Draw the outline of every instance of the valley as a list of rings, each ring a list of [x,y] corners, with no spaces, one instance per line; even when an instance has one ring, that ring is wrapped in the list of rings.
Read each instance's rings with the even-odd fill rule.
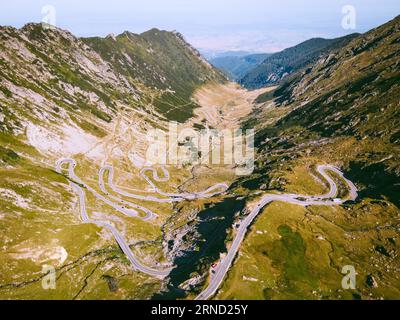
[[[21,28],[1,27],[0,48],[0,247],[0,299],[356,299],[396,299],[400,298],[399,221],[399,75],[400,17],[393,20],[363,35],[353,35],[318,48],[305,46],[312,51],[307,62],[299,58],[288,74],[264,87],[249,79],[250,91],[230,81],[199,54],[179,33],[152,29],[141,34],[126,32],[116,36],[81,38],[59,28],[47,29],[40,24],[28,24]],[[240,176],[237,170],[247,166],[246,162],[207,162],[213,153],[221,155],[229,141],[219,142],[219,131],[254,129],[254,162],[251,172]],[[149,146],[160,142],[164,136],[169,144],[157,156],[162,159],[176,151],[175,156],[185,161],[159,163],[148,157]],[[342,267],[352,265],[357,271],[357,288],[345,291],[341,285]],[[44,289],[41,282],[49,276],[42,271],[45,265],[55,269],[56,289]],[[211,142],[209,153],[203,154],[194,138],[181,132],[195,133]],[[168,130],[172,126],[178,130],[176,137]],[[156,141],[148,137],[157,129]]]

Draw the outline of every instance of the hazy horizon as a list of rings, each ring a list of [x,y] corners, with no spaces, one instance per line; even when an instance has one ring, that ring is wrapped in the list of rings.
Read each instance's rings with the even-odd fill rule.
[[[105,36],[110,33],[119,34],[126,30],[138,33],[154,28],[169,30],[176,30],[183,34],[188,41],[203,52],[241,51],[260,52],[275,52],[314,37],[332,38],[356,32],[365,32],[397,16],[400,11],[400,1],[386,0],[377,3],[372,0],[359,0],[347,1],[337,0],[324,3],[314,0],[307,0],[300,3],[296,0],[270,1],[245,0],[217,1],[205,0],[201,1],[169,0],[171,1],[151,0],[145,2],[116,0],[111,3],[104,0],[89,0],[82,3],[76,0],[68,0],[47,1],[3,0],[0,6],[0,25],[9,25],[20,27],[29,22],[39,22],[43,20],[42,8],[48,4],[56,9],[56,26],[66,29],[78,36]],[[344,29],[341,24],[344,15],[341,8],[346,5],[352,5],[356,10],[357,23],[354,29]]]

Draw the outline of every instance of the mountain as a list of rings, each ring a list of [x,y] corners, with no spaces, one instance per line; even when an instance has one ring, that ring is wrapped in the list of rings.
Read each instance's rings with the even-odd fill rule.
[[[329,137],[342,136],[352,136],[360,140],[366,140],[374,137],[390,142],[397,143],[398,100],[400,93],[398,89],[400,68],[398,59],[400,46],[399,17],[392,21],[357,38],[344,47],[322,57],[313,65],[287,79],[273,94],[277,107],[290,107],[295,109],[278,122],[276,126],[281,129],[293,126],[302,126],[305,130]]]
[[[208,207],[197,216],[204,218],[200,221],[190,220],[191,229],[185,233],[186,250],[175,261],[177,268],[171,275],[171,289],[155,298],[175,298],[179,288],[190,297],[194,297],[218,276],[210,269],[210,264],[223,268],[237,243],[240,228],[268,194],[284,193],[311,196],[325,194],[329,190],[323,177],[316,169],[320,164],[329,164],[338,168],[353,182],[358,190],[356,201],[349,200],[338,206],[314,205],[299,206],[279,201],[268,204],[249,227],[239,251],[214,298],[218,300],[336,300],[398,299],[400,295],[400,279],[394,271],[400,267],[398,234],[400,210],[400,195],[399,91],[400,16],[389,23],[353,39],[346,45],[319,56],[315,62],[287,77],[277,89],[270,88],[257,101],[250,114],[244,117],[242,129],[255,129],[255,143],[257,150],[254,172],[250,175],[239,178],[230,186],[230,197]],[[333,172],[329,176],[339,187],[334,197],[346,198],[350,193],[342,176]],[[346,290],[342,286],[348,268],[355,269],[356,289]]]
[[[252,54],[250,51],[237,50],[227,51],[226,51],[204,50],[200,49],[201,54],[208,60],[210,60],[222,57],[241,57]]]
[[[314,172],[318,164],[331,164],[341,168],[347,178],[354,182],[358,190],[358,198],[334,209],[321,206],[301,208],[280,203],[272,204],[253,225],[235,264],[216,299],[397,299],[400,295],[400,280],[392,270],[399,268],[398,218],[400,214],[400,125],[400,15],[393,20],[354,39],[345,46],[320,57],[312,65],[288,77],[272,94],[264,95],[261,103],[243,125],[244,128],[255,128],[257,150],[256,169],[252,175],[239,179],[231,190],[244,196],[243,191],[273,190],[287,193],[306,194],[319,194],[321,177]],[[343,266],[353,266],[357,273],[355,290],[342,290]],[[247,279],[257,279],[252,282],[243,280],[243,271],[248,265],[263,266],[245,272]],[[344,183],[340,177],[332,176],[340,183]],[[338,196],[347,195],[345,191],[339,192]]]
[[[293,73],[316,61],[321,56],[337,48],[340,48],[344,46],[353,39],[359,35],[357,34],[352,34],[347,36],[333,39],[314,38],[306,41],[295,46],[269,56],[260,64],[241,77],[238,82],[245,87],[249,89],[255,89],[270,85],[276,84],[288,75]]]
[[[139,35],[128,32],[104,38],[78,38],[67,31],[38,24],[29,24],[20,29],[0,27],[0,222],[1,262],[0,299],[112,299],[193,298],[212,282],[220,284],[215,299],[396,299],[400,297],[399,260],[400,112],[400,16],[386,24],[322,52],[311,45],[307,52],[314,57],[313,63],[303,60],[300,54],[295,55],[297,68],[273,87],[249,91],[229,82],[176,32],[167,32],[154,29]],[[223,129],[255,129],[255,147],[254,172],[245,176],[236,176],[237,164],[197,165],[185,152],[189,150],[201,155],[190,137],[175,137],[185,162],[181,165],[154,166],[154,171],[146,176],[146,150],[154,145],[148,139],[153,129],[167,130],[171,120],[178,120],[179,129],[189,129],[188,136],[205,128],[215,139]],[[267,194],[287,193],[307,196],[326,194],[328,189],[316,167],[327,163],[340,169],[357,187],[359,197],[333,206],[298,204],[274,201],[264,206],[247,230],[241,228]],[[337,186],[336,198],[347,198],[349,191],[342,176],[334,171],[328,173]],[[347,267],[355,269],[356,289],[346,291],[342,285]],[[56,162],[68,158],[76,160],[69,170],[55,170]],[[213,275],[222,265],[230,267],[221,283]],[[56,277],[56,290],[43,290],[52,274],[53,267]],[[132,256],[149,269],[132,267]],[[237,248],[231,265],[226,251]],[[170,267],[174,267],[168,277],[161,278]],[[222,186],[224,191],[207,197]],[[104,170],[114,166],[114,175]],[[147,221],[149,211],[157,214]],[[140,211],[136,217],[131,207]],[[228,145],[225,140],[216,148]],[[243,239],[239,247],[235,239]]]
[[[0,297],[8,299],[26,297],[37,299],[78,299],[89,296],[100,298],[110,294],[116,298],[146,299],[156,291],[161,282],[141,273],[135,272],[111,234],[104,229],[81,221],[79,199],[69,183],[72,179],[66,171],[60,173],[55,170],[56,161],[70,157],[77,161],[76,173],[100,192],[97,183],[100,165],[110,164],[115,166],[118,185],[130,186],[146,192],[148,185],[140,175],[140,171],[145,162],[149,129],[168,129],[169,119],[182,122],[191,117],[193,109],[198,105],[192,101],[192,93],[203,84],[224,83],[226,79],[197,53],[178,33],[161,31],[154,29],[139,35],[126,32],[115,37],[80,39],[67,31],[45,25],[29,23],[20,29],[0,26],[0,223],[2,248],[0,259],[8,267],[1,270]],[[150,223],[121,215],[85,189],[85,199],[89,217],[102,221],[112,218],[112,224],[129,237],[129,244],[138,248],[139,258],[155,268],[163,268],[166,262],[163,253],[161,226],[173,212],[172,204],[150,204],[159,217]],[[57,290],[42,290],[42,267],[44,263],[53,266],[57,273]],[[173,171],[173,181],[167,187],[175,191],[191,173],[179,168]],[[100,273],[93,278],[93,269]],[[113,290],[119,280],[118,291]]]
[[[399,206],[400,203],[395,195],[399,190],[397,185],[381,186],[382,181],[374,180],[378,175],[383,179],[393,179],[400,182],[400,173],[396,164],[400,162],[399,153],[399,125],[400,117],[399,110],[400,92],[399,87],[400,65],[399,61],[400,49],[400,16],[388,23],[352,40],[349,44],[324,56],[305,69],[290,76],[273,92],[265,96],[266,104],[273,103],[277,110],[281,110],[279,118],[274,124],[260,127],[257,139],[260,147],[265,150],[282,149],[293,150],[305,148],[319,149],[332,148],[324,145],[328,142],[332,145],[339,143],[335,152],[354,146],[354,150],[348,150],[342,154],[340,160],[349,170],[350,176],[356,176],[361,179],[360,172],[376,169],[372,177],[368,173],[364,177],[370,187],[380,193],[377,197],[383,196]],[[253,118],[250,123],[263,123],[259,118]],[[349,145],[344,145],[342,141],[348,141]],[[318,141],[325,141],[320,147]],[[332,158],[336,158],[336,154],[331,154]],[[262,117],[262,112],[257,116]]]
[[[197,87],[208,81],[224,81],[223,76],[201,57],[197,51],[187,44],[180,34],[153,29],[141,35],[136,35],[127,32],[116,37],[79,39],[68,32],[58,29],[45,29],[39,24],[28,24],[19,30],[8,27],[2,27],[1,43],[2,51],[1,88],[6,105],[16,105],[3,127],[18,127],[21,131],[23,119],[39,116],[50,119],[61,118],[59,109],[74,115],[75,119],[80,119],[82,113],[88,112],[102,121],[110,122],[116,115],[118,107],[141,109],[151,108],[148,112],[159,118],[183,121],[191,116],[196,105],[191,101],[190,96]],[[86,120],[76,120],[81,127]],[[21,101],[25,104],[22,110]]]
[[[203,59],[199,52],[186,42],[182,35],[176,32],[161,31],[157,29],[153,29],[139,35],[127,32],[117,36],[109,36],[105,38],[86,38],[81,40],[95,51],[116,70],[125,77],[141,83],[150,88],[156,88],[164,93],[152,100],[156,110],[171,120],[177,120],[184,121],[192,116],[192,110],[197,106],[191,100],[191,96],[196,88],[209,81],[221,81],[225,80],[218,71],[213,68],[207,61]]]
[[[230,55],[218,57],[210,60],[211,64],[220,70],[225,74],[232,80],[236,80],[240,79],[244,76],[251,70],[263,62],[271,54],[251,54],[247,55],[240,55],[238,56]]]

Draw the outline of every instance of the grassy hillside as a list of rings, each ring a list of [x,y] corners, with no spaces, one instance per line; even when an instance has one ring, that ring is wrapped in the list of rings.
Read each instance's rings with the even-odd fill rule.
[[[255,173],[238,181],[233,190],[237,193],[250,194],[255,190],[275,190],[305,194],[322,194],[325,188],[315,179],[315,165],[323,163],[334,164],[342,169],[348,178],[355,182],[359,190],[359,199],[336,208],[312,207],[306,208],[280,203],[275,203],[267,207],[251,228],[244,245],[217,298],[240,299],[399,299],[400,277],[396,271],[400,266],[399,253],[400,177],[399,165],[400,161],[399,126],[400,122],[399,91],[400,16],[386,24],[355,39],[338,51],[321,57],[314,65],[296,74],[275,91],[275,96],[264,97],[266,101],[248,120],[244,126],[257,128],[258,157]],[[341,287],[342,269],[345,265],[353,265],[357,271],[356,290],[345,290]]]
[[[198,86],[208,81],[224,81],[223,77],[205,61],[178,34],[153,30],[138,36],[126,33],[114,39],[98,39],[100,55],[82,40],[67,31],[56,28],[45,28],[40,24],[28,24],[22,28],[0,27],[0,242],[2,246],[0,259],[3,263],[0,272],[0,299],[146,299],[162,288],[162,281],[133,270],[130,264],[110,233],[92,224],[84,224],[80,218],[78,200],[65,175],[54,172],[55,162],[61,158],[70,157],[77,161],[76,173],[93,188],[100,192],[97,182],[100,165],[110,164],[116,167],[116,183],[123,188],[135,188],[142,193],[149,187],[139,173],[147,145],[146,134],[151,128],[167,128],[169,119],[184,121],[192,112],[191,94]],[[171,204],[147,203],[146,207],[157,213],[158,219],[148,222],[126,217],[96,198],[86,190],[87,210],[92,219],[109,219],[126,238],[137,257],[147,265],[155,266],[166,261],[161,228],[174,211]],[[190,171],[183,168],[170,168],[171,178],[161,189],[177,193],[180,185],[192,177]],[[54,266],[57,278],[56,290],[46,290],[42,287],[43,265]]]
[[[354,178],[370,180],[366,185],[381,185],[376,175],[389,182],[391,186],[378,188],[382,194],[389,197],[398,204],[393,195],[398,188],[395,182],[400,175],[398,171],[399,125],[399,105],[400,97],[399,82],[400,70],[398,62],[399,58],[399,18],[396,19],[354,40],[336,54],[331,54],[323,58],[316,64],[283,85],[275,91],[276,102],[280,108],[291,107],[292,111],[278,121],[274,126],[261,130],[259,138],[261,145],[274,148],[276,144],[291,146],[323,139],[348,138],[358,142],[358,151],[347,155],[343,160],[353,170]],[[273,136],[276,142],[265,143],[266,139]],[[376,142],[380,147],[381,151],[376,151]]]
[[[153,101],[156,110],[170,120],[178,120],[183,122],[192,116],[192,112],[196,105],[191,100],[192,93],[201,85],[209,81],[215,81],[220,82],[225,80],[221,74],[203,59],[197,51],[186,42],[181,34],[174,32],[161,31],[157,29],[153,29],[139,35],[127,32],[117,36],[109,36],[105,38],[87,38],[82,40],[100,54],[103,59],[108,62],[119,72],[133,81],[138,81],[149,87],[158,89],[162,91],[161,95],[157,96]]]

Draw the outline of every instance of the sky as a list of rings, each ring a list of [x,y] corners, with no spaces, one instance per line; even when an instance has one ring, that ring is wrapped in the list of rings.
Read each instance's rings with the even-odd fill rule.
[[[56,26],[70,31],[77,36],[105,36],[111,33],[118,34],[126,30],[137,33],[145,31],[154,27],[171,31],[176,30],[182,33],[188,41],[203,52],[208,54],[217,52],[241,50],[255,52],[275,52],[294,45],[313,37],[331,38],[355,32],[365,32],[391,19],[400,14],[400,0],[230,0],[91,0],[0,0],[0,25],[11,25],[19,28],[28,22],[39,22],[53,17]],[[342,8],[350,5],[355,11],[355,24],[344,28],[342,22],[349,12],[343,13]],[[45,8],[52,5],[55,14],[50,16]],[[46,12],[42,12],[43,7]]]

